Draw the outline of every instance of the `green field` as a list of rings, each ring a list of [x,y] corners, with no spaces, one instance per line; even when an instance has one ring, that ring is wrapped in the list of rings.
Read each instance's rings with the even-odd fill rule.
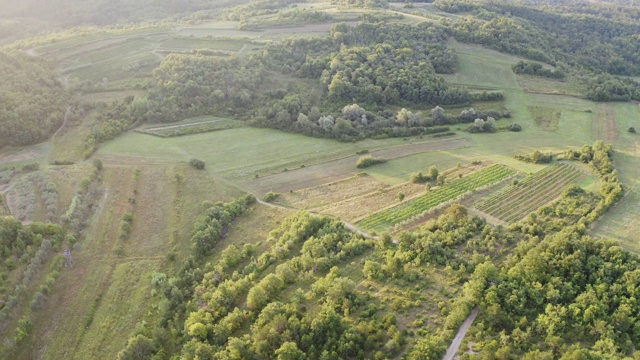
[[[625,248],[640,254],[640,228],[636,220],[640,214],[640,136],[626,132],[629,127],[640,128],[640,106],[632,103],[615,104],[615,113],[619,131],[619,136],[615,144],[616,151],[617,151],[615,164],[622,182],[628,186],[627,192],[621,201],[596,222],[593,228],[593,234],[620,242]]]
[[[334,140],[312,138],[268,129],[240,128],[217,132],[170,138],[159,138],[137,133],[129,133],[107,144],[100,149],[97,156],[109,159],[114,156],[144,157],[156,159],[186,161],[194,157],[206,161],[208,170],[231,180],[246,180],[252,178],[257,174],[261,177],[266,175],[299,168],[303,165],[308,166],[355,155],[358,150],[374,150],[407,144],[403,139],[367,140],[354,143],[341,143]],[[428,140],[414,139],[409,143],[424,143]],[[355,170],[355,159],[352,163]]]

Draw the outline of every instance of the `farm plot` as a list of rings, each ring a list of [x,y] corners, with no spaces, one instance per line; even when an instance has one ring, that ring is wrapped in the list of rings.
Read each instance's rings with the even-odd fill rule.
[[[586,176],[583,172],[572,166],[567,164],[555,164],[549,166],[538,172],[527,177],[517,184],[510,186],[497,194],[479,203],[476,207],[479,210],[501,220],[511,223],[521,220],[530,213],[543,206],[558,197],[567,185],[578,182]]]
[[[160,127],[142,129],[137,131],[142,133],[162,137],[170,137],[195,134],[235,128],[244,126],[244,122],[229,119],[215,118],[217,120],[211,120],[175,125]]]
[[[466,193],[491,184],[504,179],[514,174],[514,171],[502,165],[497,164],[474,173],[468,176],[437,188],[423,195],[417,197],[399,205],[373,214],[356,223],[360,226],[367,229],[380,230],[398,224],[437,206],[448,201],[456,199]]]

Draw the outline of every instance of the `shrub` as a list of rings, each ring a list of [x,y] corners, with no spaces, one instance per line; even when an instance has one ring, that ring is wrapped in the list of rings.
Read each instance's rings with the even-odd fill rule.
[[[30,304],[30,307],[32,311],[37,311],[41,309],[45,301],[45,297],[43,293],[41,292],[37,292],[32,300]]]
[[[280,194],[276,193],[269,191],[271,192],[266,193],[263,199],[266,202],[271,202],[275,200],[279,195]]]
[[[434,166],[431,166],[428,170],[427,180],[436,180],[439,174],[439,173],[438,169]]]
[[[32,328],[32,324],[28,318],[24,317],[24,318],[20,319],[18,323],[18,326],[15,341],[18,344],[22,342],[29,334]]]
[[[550,153],[543,153],[537,150],[536,150],[530,154],[524,155],[517,155],[513,157],[516,159],[525,162],[538,164],[542,164],[551,163],[553,160],[553,155]]]
[[[386,162],[386,159],[376,158],[370,155],[366,155],[359,158],[356,164],[357,169],[358,168],[364,168],[372,166],[378,164]]]
[[[422,172],[419,172],[411,174],[410,179],[411,182],[414,183],[424,183],[431,179],[429,178],[431,177],[423,175]]]
[[[31,164],[26,164],[22,167],[22,171],[35,171],[39,169],[39,164],[37,163],[29,163]]]
[[[130,212],[125,212],[123,215],[123,220],[129,223],[131,223],[133,220],[133,214]]]
[[[629,127],[628,132],[631,133],[636,133],[636,129],[633,127]]]
[[[190,165],[195,168],[201,170],[205,168],[205,162],[201,160],[193,158],[189,162]]]

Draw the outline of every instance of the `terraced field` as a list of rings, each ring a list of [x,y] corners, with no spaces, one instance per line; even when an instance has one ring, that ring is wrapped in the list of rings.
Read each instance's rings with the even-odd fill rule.
[[[377,212],[357,222],[357,225],[365,229],[380,230],[398,224],[450,200],[454,200],[464,194],[504,179],[514,174],[514,171],[502,165],[497,164],[471,174],[463,178],[437,188],[425,194],[400,204],[400,205]]]
[[[582,172],[573,166],[566,164],[553,164],[536,173],[525,178],[516,185],[512,185],[493,196],[479,203],[475,208],[494,217],[509,223],[517,222],[525,217],[530,213],[543,206],[558,197],[566,186],[578,182],[587,175]]]

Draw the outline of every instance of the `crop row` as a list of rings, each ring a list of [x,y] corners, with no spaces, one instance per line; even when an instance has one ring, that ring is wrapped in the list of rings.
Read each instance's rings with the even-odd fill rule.
[[[425,194],[410,200],[397,206],[383,210],[373,214],[358,222],[359,225],[368,229],[374,229],[386,226],[392,226],[437,206],[442,203],[455,199],[466,193],[499,181],[513,175],[514,171],[501,165],[494,165],[469,175],[463,178],[439,187]]]
[[[534,191],[546,185],[546,184],[565,177],[576,171],[575,169],[566,165],[554,165],[546,168],[542,171],[533,175],[527,177],[517,184],[513,185],[494,196],[488,199],[477,206],[478,209],[485,212],[490,212],[502,206],[504,201],[512,198],[518,194],[522,194],[523,192]]]
[[[512,222],[520,220],[530,213],[558,197],[566,186],[577,181],[584,176],[582,172],[572,166],[564,164],[554,164],[533,175],[529,176],[517,185],[513,185],[484,201],[477,206],[477,209],[497,218],[508,222]]]

